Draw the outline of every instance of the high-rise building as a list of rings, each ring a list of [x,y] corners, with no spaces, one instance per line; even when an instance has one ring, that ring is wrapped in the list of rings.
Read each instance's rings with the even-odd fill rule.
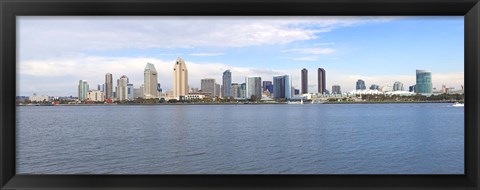
[[[323,94],[326,92],[326,73],[324,69],[322,68],[318,68],[318,93]]]
[[[369,89],[372,90],[379,90],[380,88],[380,86],[376,84],[372,84]]]
[[[425,94],[431,94],[433,91],[433,87],[432,83],[431,72],[430,71],[420,70],[416,70],[416,93]]]
[[[393,91],[404,91],[404,88],[403,83],[402,83],[398,81],[396,81],[395,83],[394,81],[393,87]]]
[[[332,85],[332,94],[341,94],[341,89],[340,85]]]
[[[240,83],[240,97],[244,98],[248,98],[246,96],[246,83],[242,83],[241,85]]]
[[[269,89],[267,87],[270,85],[272,85],[272,81],[263,81],[262,84],[262,90],[265,91]]]
[[[201,89],[203,93],[206,93],[210,95],[211,96],[215,96],[215,79],[211,78],[207,78],[205,79],[201,79]]]
[[[158,82],[158,78],[156,69],[154,65],[148,62],[144,70],[144,87],[143,91],[144,95],[144,98],[147,99],[157,98],[158,96],[157,86]]]
[[[97,90],[103,92],[104,92],[105,86],[104,88],[104,84],[98,84],[97,86]]]
[[[232,83],[231,86],[231,94],[230,92],[231,97],[237,98],[240,97],[240,85],[237,83]]]
[[[274,76],[273,79],[273,97],[276,98],[281,98],[290,99],[292,96],[292,92],[291,87],[292,89],[292,83],[290,75],[282,75],[280,76]]]
[[[260,99],[262,95],[261,81],[261,77],[246,77],[245,81],[246,83],[246,99],[251,99],[252,96],[254,96],[258,99]]]
[[[409,86],[409,92],[416,92],[416,88],[415,90],[416,85],[411,85],[413,86]]]
[[[127,84],[127,99],[130,100],[134,100],[134,88],[133,84]]]
[[[222,81],[222,85],[223,89],[222,94],[223,97],[231,97],[231,93],[230,95],[231,89],[231,80],[232,78],[230,70],[227,70],[223,72]]]
[[[221,85],[216,83],[215,84],[214,96],[219,97],[221,96]]]
[[[365,82],[364,80],[360,79],[358,79],[356,83],[356,90],[364,90],[366,89]]]
[[[188,71],[185,62],[182,58],[178,57],[174,66],[173,73],[173,92],[174,98],[179,99],[179,101],[183,97],[187,95],[189,91],[188,80]]]
[[[124,100],[128,100],[128,77],[127,77],[124,75],[117,80],[118,87],[117,85],[116,90],[117,99],[121,101]]]
[[[87,100],[88,98],[89,86],[87,81],[85,80],[81,80],[79,81],[78,90],[78,99],[81,101]]]
[[[112,74],[108,73],[106,73],[105,78],[105,90],[104,88],[105,95],[105,99],[109,99],[113,98],[113,78]]]
[[[273,93],[273,84],[271,83],[266,86],[266,90],[270,93]]]
[[[305,68],[304,67],[301,71],[301,93],[303,94],[307,94],[308,92],[308,70]]]

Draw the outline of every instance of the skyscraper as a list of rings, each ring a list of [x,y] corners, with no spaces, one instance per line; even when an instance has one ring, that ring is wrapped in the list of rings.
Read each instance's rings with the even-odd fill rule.
[[[211,78],[207,78],[205,79],[201,79],[201,88],[202,92],[207,93],[211,96],[215,96],[215,79]]]
[[[380,87],[378,86],[380,85],[372,84],[369,89],[372,90],[379,90]]]
[[[144,70],[144,90],[143,88],[144,98],[146,99],[158,98],[157,88],[158,78],[156,69],[154,65],[148,62]]]
[[[221,85],[216,83],[215,82],[214,95],[214,96],[219,97],[221,96]]]
[[[262,84],[262,90],[264,91],[268,90],[269,85],[272,85],[272,81],[263,81]],[[271,91],[270,92],[271,94]]]
[[[232,83],[231,86],[231,93],[230,93],[232,97],[236,98],[240,97],[240,85],[237,83]]]
[[[117,99],[121,101],[124,100],[128,100],[128,77],[124,75],[117,80],[118,87],[117,85]]]
[[[415,90],[416,85],[411,85],[413,86],[409,86],[409,92],[416,92],[416,88]]]
[[[273,97],[276,98],[281,98],[290,99],[292,96],[292,92],[291,87],[292,89],[292,83],[290,75],[282,75],[280,76],[274,76],[273,79]]]
[[[260,99],[262,97],[261,78],[262,77],[246,77],[246,95],[246,99],[251,99],[252,96],[254,96],[258,99]]]
[[[322,68],[318,68],[318,93],[323,94],[326,92],[326,73],[324,69]]]
[[[240,97],[245,98],[246,98],[246,83],[241,83],[240,86]]]
[[[223,72],[222,81],[223,90],[222,95],[224,97],[231,97],[231,78],[232,78],[230,70],[227,70]]]
[[[332,85],[332,93],[335,94],[341,94],[341,89],[340,85]]]
[[[301,93],[304,94],[308,93],[308,70],[305,68],[304,67],[301,71]]]
[[[81,101],[87,100],[88,98],[89,86],[87,81],[85,80],[81,80],[79,81],[78,90],[78,99]]]
[[[420,70],[416,70],[416,88],[415,86],[416,93],[425,94],[430,94],[433,92],[432,87],[433,89],[432,82],[431,73],[430,71]]]
[[[394,81],[393,87],[393,91],[404,91],[403,83],[402,83],[398,81],[396,81],[395,83]]]
[[[365,82],[365,81],[361,79],[358,79],[357,83],[356,81],[356,90],[364,90],[366,89]]]
[[[106,73],[105,78],[105,99],[109,99],[113,97],[113,78],[112,74],[108,73]]]
[[[185,62],[182,58],[178,57],[174,66],[173,73],[173,92],[174,98],[180,99],[188,94],[189,90],[188,81],[188,71]]]

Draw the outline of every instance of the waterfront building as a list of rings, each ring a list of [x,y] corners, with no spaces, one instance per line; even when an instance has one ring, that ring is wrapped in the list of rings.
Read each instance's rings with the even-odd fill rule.
[[[50,99],[48,95],[38,95],[35,93],[34,92],[32,97],[31,95],[28,99],[30,100],[28,101],[35,102],[45,102],[43,101],[47,102],[51,100]]]
[[[332,94],[341,94],[341,89],[340,85],[332,85]]]
[[[262,90],[264,91],[269,90],[270,94],[272,91],[271,91],[267,88],[272,85],[273,88],[272,81],[263,81],[262,84]]]
[[[261,98],[262,94],[261,81],[261,77],[246,77],[245,81],[246,83],[246,99],[251,99],[252,96],[254,96],[257,98]]]
[[[290,99],[292,96],[291,90],[292,86],[291,76],[289,75],[283,75],[279,76],[274,76],[273,79],[273,97],[275,98],[279,98]]]
[[[366,88],[365,83],[366,82],[361,79],[358,79],[356,83],[356,90],[365,90]]]
[[[305,68],[304,67],[301,71],[301,93],[303,94],[307,94],[308,92],[308,70]]]
[[[117,82],[116,93],[117,100],[121,100],[120,101],[124,100],[128,100],[128,82],[129,80],[127,76],[123,75],[117,80]]]
[[[214,96],[219,97],[221,97],[221,85],[216,83],[215,82]]]
[[[222,94],[223,97],[231,97],[231,93],[230,95],[231,89],[231,80],[232,76],[230,70],[227,70],[223,72],[222,81],[222,85],[223,89]]]
[[[134,89],[133,84],[127,84],[127,99],[130,100],[134,100]]]
[[[372,90],[379,90],[379,85],[373,84],[372,84],[369,89]]]
[[[173,73],[173,95],[175,99],[181,100],[184,96],[188,94],[189,89],[188,82],[188,71],[185,62],[182,58],[178,57],[174,66]]]
[[[105,90],[104,88],[105,95],[105,99],[109,99],[113,98],[113,77],[111,73],[106,73],[105,78]]]
[[[157,86],[158,82],[158,78],[156,69],[154,65],[148,62],[144,70],[144,86],[143,93],[144,93],[143,97],[146,99],[148,99],[157,98],[158,96]]]
[[[432,94],[433,90],[432,80],[431,73],[430,71],[420,70],[416,70],[416,93],[425,94]]]
[[[202,92],[210,95],[211,96],[215,96],[215,85],[216,87],[215,79],[211,78],[204,78],[206,79],[201,79],[201,88]]]
[[[241,85],[240,83],[240,97],[242,98],[246,98],[246,83],[242,83]]]
[[[299,95],[300,94],[300,90],[298,89],[294,89],[294,95]]]
[[[85,80],[81,80],[79,81],[78,90],[78,99],[81,101],[87,100],[88,96],[89,86],[88,82]]]
[[[398,81],[396,81],[393,85],[393,91],[404,91],[403,83],[402,83]]]
[[[266,90],[270,92],[268,93],[273,93],[273,84],[269,84],[266,86]]]
[[[143,93],[144,95],[143,90],[143,84],[142,86],[138,88],[134,88],[133,91],[133,98],[135,99],[139,98],[143,98]]]
[[[195,100],[204,99],[205,97],[205,95],[204,94],[200,94],[194,93],[196,94],[189,94],[185,96],[184,97],[185,100]]]
[[[326,91],[326,73],[324,69],[322,68],[318,68],[318,82],[317,80],[318,88],[318,93],[320,94],[324,94]]]
[[[415,85],[411,85],[413,86],[409,86],[409,92],[416,92],[415,87],[417,86]]]
[[[88,95],[88,100],[90,101],[99,102],[103,102],[104,100],[104,93],[102,91],[98,90],[89,90]]]
[[[232,83],[231,86],[231,91],[230,93],[231,97],[238,98],[240,97],[240,85],[237,83]]]

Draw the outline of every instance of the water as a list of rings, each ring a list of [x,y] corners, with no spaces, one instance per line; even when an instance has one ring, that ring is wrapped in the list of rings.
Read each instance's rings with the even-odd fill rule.
[[[22,174],[188,174],[464,174],[464,109],[445,104],[423,104],[340,104],[274,105],[172,105],[150,106],[145,105],[131,106],[17,106],[17,173]]]

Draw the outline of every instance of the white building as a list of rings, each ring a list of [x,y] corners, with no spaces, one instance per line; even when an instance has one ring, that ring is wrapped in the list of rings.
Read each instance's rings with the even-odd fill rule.
[[[183,97],[185,97],[185,100],[191,100],[204,99],[205,97],[205,95],[201,94],[189,94]]]
[[[50,101],[50,99],[48,95],[43,95],[37,96],[35,92],[32,97],[31,95],[29,98],[29,101],[33,102],[37,102]]]
[[[90,90],[88,93],[88,100],[98,102],[103,102],[104,100],[104,92],[97,90]]]
[[[121,76],[117,83],[118,85],[116,89],[117,89],[117,99],[121,101],[124,100],[128,100],[128,84],[129,78],[124,75],[122,76]]]

